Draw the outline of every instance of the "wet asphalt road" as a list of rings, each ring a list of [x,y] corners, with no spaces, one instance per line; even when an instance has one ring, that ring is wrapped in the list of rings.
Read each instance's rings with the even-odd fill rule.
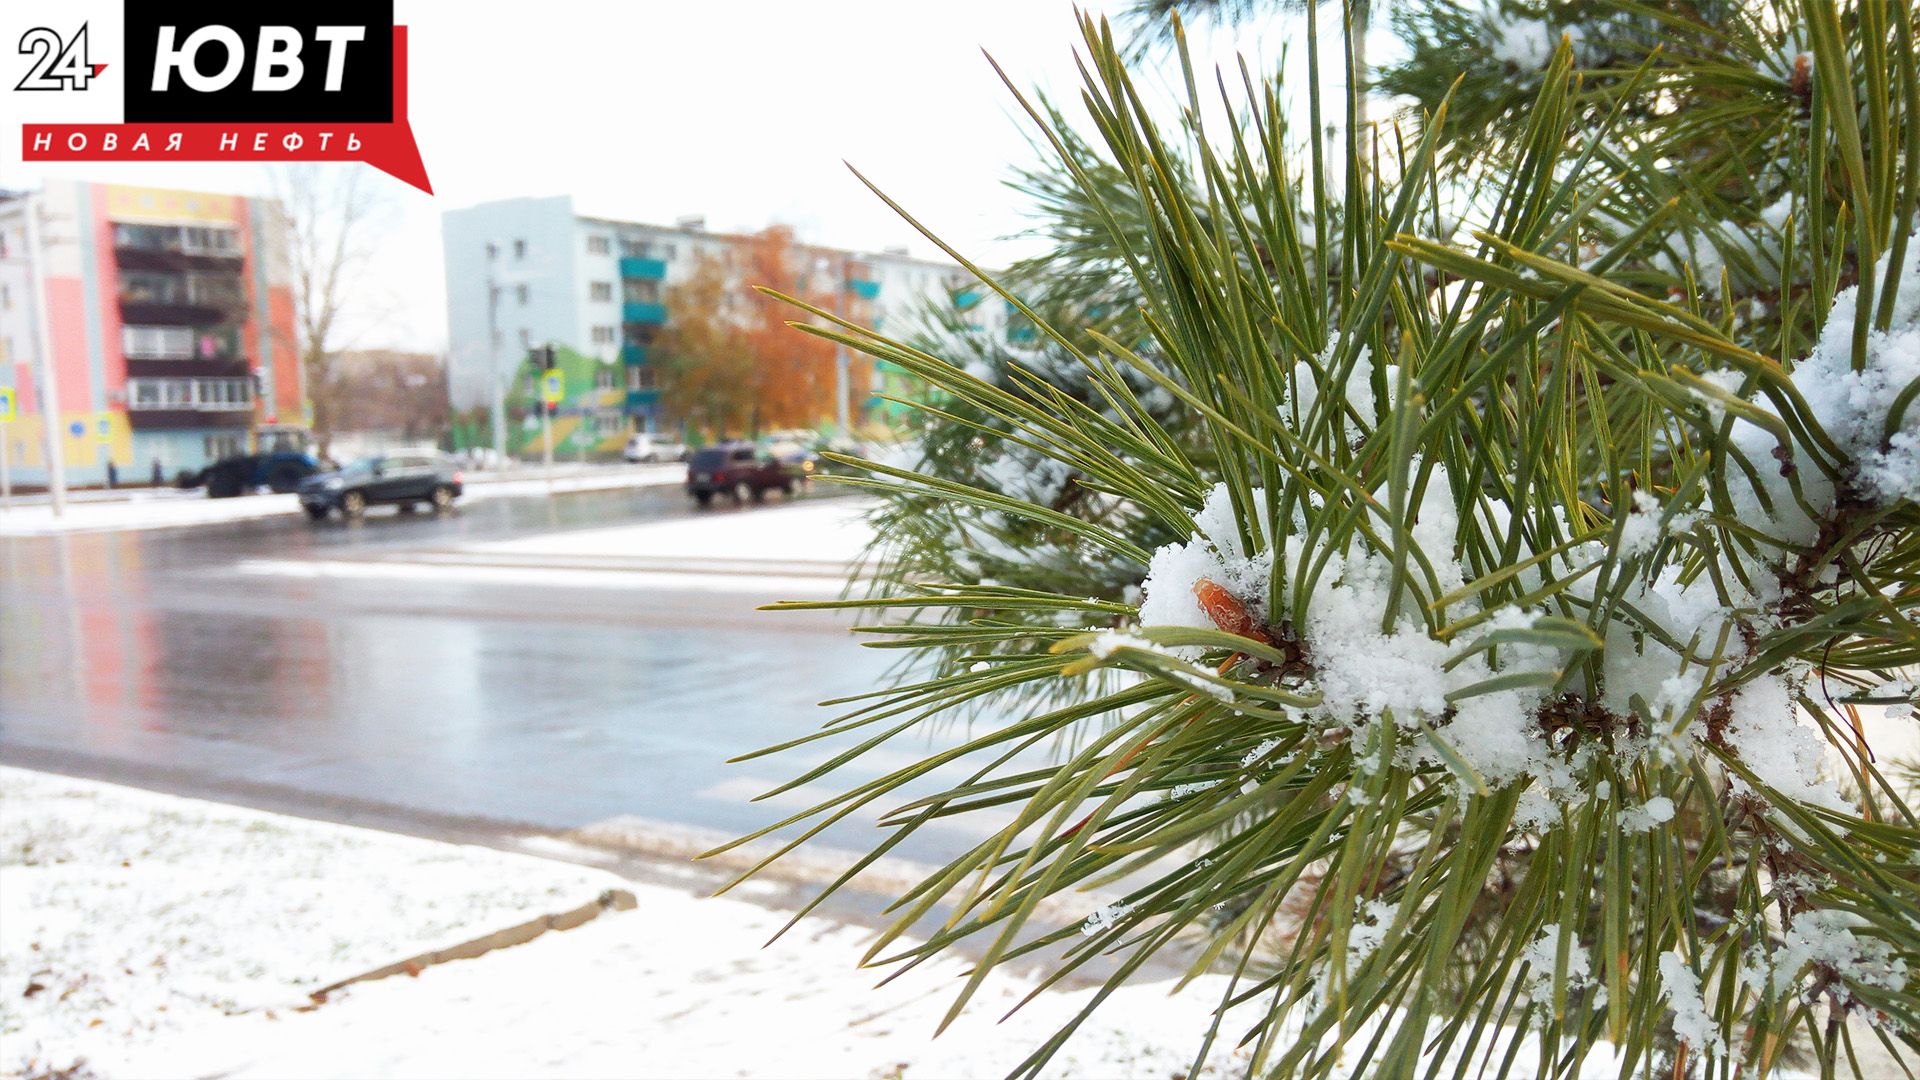
[[[804,733],[829,718],[814,702],[872,688],[890,663],[886,653],[858,648],[837,615],[755,613],[753,606],[778,596],[677,588],[602,590],[513,582],[306,579],[237,573],[241,561],[401,557],[410,549],[663,519],[697,513],[675,487],[480,501],[447,518],[377,512],[362,524],[313,526],[296,516],[195,528],[0,540],[0,760],[347,820],[443,822],[485,822],[556,833],[630,815],[734,833],[764,825],[805,795],[755,806],[746,799],[821,754],[728,767],[726,757]],[[975,837],[932,829],[896,854],[933,861],[969,845]],[[851,822],[827,838],[842,847],[865,849],[878,836]],[[714,509],[747,529],[765,509]]]

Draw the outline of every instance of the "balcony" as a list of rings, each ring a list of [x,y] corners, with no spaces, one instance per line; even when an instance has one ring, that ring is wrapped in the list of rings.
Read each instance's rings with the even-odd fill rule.
[[[168,378],[198,376],[243,376],[249,373],[239,330],[234,327],[195,328],[190,326],[129,324],[122,327],[122,352],[129,378]]]
[[[644,257],[628,256],[620,259],[620,273],[623,278],[650,280],[662,280],[666,275],[666,264],[664,260]]]
[[[665,323],[667,315],[665,305],[657,302],[627,301],[623,303],[622,314],[623,322],[656,325]]]
[[[237,229],[217,226],[185,225],[160,225],[114,222],[113,239],[117,262],[122,268],[162,270],[188,268],[198,266],[231,266],[245,258]]]
[[[127,405],[129,425],[135,429],[210,427],[247,427],[251,422],[254,409],[254,384],[251,377],[138,377],[127,380]]]
[[[165,324],[194,326],[243,318],[247,302],[246,292],[238,274],[230,273],[123,270],[119,275],[118,295],[123,319],[129,323]]]
[[[871,301],[877,299],[880,293],[880,282],[872,280],[850,278],[844,283],[847,291],[862,299]]]
[[[621,356],[622,362],[627,365],[641,365],[646,363],[648,359],[648,346],[640,344],[628,343],[622,347]]]
[[[658,389],[627,390],[625,397],[625,411],[631,414],[643,414],[651,411],[657,407],[660,394]]]

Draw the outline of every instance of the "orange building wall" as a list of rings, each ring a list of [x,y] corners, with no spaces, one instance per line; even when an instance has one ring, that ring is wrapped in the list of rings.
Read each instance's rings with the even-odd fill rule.
[[[273,374],[275,389],[274,408],[278,410],[278,421],[282,423],[304,423],[305,400],[300,360],[296,345],[294,298],[290,286],[270,286],[268,298],[268,310],[271,323],[274,355]]]

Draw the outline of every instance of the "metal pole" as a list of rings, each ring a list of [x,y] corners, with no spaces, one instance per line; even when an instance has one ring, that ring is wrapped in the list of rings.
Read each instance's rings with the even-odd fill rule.
[[[547,403],[543,397],[540,402],[540,407],[542,422],[543,450],[543,467],[545,472],[549,494],[552,494],[554,480],[553,471],[553,445],[551,415],[552,406]]]
[[[504,466],[506,453],[506,438],[504,408],[504,390],[500,376],[499,348],[497,322],[497,310],[500,287],[489,274],[488,282],[489,378],[491,401],[491,428],[493,448]]]
[[[0,420],[0,510],[11,510],[12,487],[10,474],[9,447],[10,438],[9,424]]]
[[[836,342],[835,356],[836,368],[836,412],[838,427],[843,438],[851,437],[850,422],[849,386],[850,378],[849,357],[844,343]],[[843,254],[839,288],[840,309],[839,314],[843,320],[847,318],[849,306],[848,295],[850,288],[850,258]]]
[[[51,350],[48,313],[40,247],[39,196],[28,196],[25,209],[25,245],[28,264],[37,366],[38,391],[46,453],[47,484],[52,514],[56,517],[63,516],[66,500],[66,475],[61,435],[62,421],[60,412],[57,376]]]

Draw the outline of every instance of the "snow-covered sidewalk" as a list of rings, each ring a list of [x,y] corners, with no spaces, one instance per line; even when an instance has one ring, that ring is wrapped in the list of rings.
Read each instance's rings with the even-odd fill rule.
[[[312,990],[419,953],[463,942],[538,916],[572,909],[625,882],[603,871],[521,855],[338,826],[0,766],[0,1075],[71,1064],[78,1057],[106,1063],[230,1015],[298,1006]]]
[[[999,1077],[1088,1001],[1089,990],[1046,993],[1004,1025],[995,1023],[1033,984],[996,973],[966,1016],[939,1040],[930,1039],[966,969],[959,959],[936,961],[877,991],[877,973],[854,969],[869,930],[815,917],[770,947],[762,947],[789,914],[739,898],[707,899],[565,863],[321,823],[0,767],[0,1076],[69,1066],[82,1057],[97,1076],[896,1076]],[[1052,1075],[1161,1077],[1185,1070],[1214,984],[1169,1001],[1165,982],[1124,989],[1056,1062]],[[637,894],[639,907],[473,958],[336,991],[319,1007],[301,1011],[311,990],[373,967],[579,904],[616,885]]]
[[[161,488],[131,491],[123,498],[93,498],[69,502],[62,516],[56,518],[43,500],[17,504],[0,513],[0,536],[27,536],[85,532],[125,531],[203,526],[300,513],[298,499],[292,494],[263,494],[211,500],[201,492]],[[684,481],[685,466],[675,464],[627,466],[560,466],[551,481],[523,470],[496,477],[480,472],[467,475],[464,501],[473,502],[491,499],[671,485]]]
[[[19,505],[0,513],[0,536],[29,536],[68,533],[175,528],[241,521],[299,513],[299,503],[293,494],[269,494],[210,500],[200,492],[156,489],[132,493],[125,499],[69,501],[62,516],[56,517],[46,503]]]

